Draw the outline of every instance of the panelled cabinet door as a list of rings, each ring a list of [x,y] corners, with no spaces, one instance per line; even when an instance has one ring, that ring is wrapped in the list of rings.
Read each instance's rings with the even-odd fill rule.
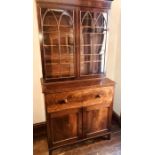
[[[40,8],[40,15],[42,39],[42,55],[43,63],[44,75],[45,79],[55,79],[70,78],[75,76],[75,51],[74,26],[74,10],[72,9],[69,10],[65,9],[45,8]]]
[[[64,111],[52,113],[50,115],[50,123],[49,121],[50,130],[52,137],[52,145],[55,146],[63,144],[69,144],[67,143],[73,142],[78,140],[82,134],[82,114],[81,109],[77,109],[79,108],[75,109],[67,110]]]
[[[81,76],[94,75],[100,74],[104,74],[105,72],[105,54],[106,48],[107,32],[108,28],[107,27],[108,13],[101,10],[84,9],[80,11],[80,72]]]
[[[108,131],[109,123],[110,123],[109,121],[110,107],[106,107],[102,105],[104,104],[98,104],[100,105],[95,105],[84,108],[83,112],[84,132],[84,137],[87,138],[98,135],[102,134],[107,131]]]

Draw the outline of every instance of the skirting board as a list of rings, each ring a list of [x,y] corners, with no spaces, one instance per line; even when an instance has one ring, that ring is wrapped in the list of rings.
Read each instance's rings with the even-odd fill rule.
[[[33,124],[33,138],[38,138],[44,136],[46,136],[47,132],[46,127],[46,122],[43,122],[39,123]],[[121,128],[121,118],[117,113],[113,111],[112,118],[114,120],[117,122],[117,125],[118,123]]]
[[[43,122],[39,123],[33,124],[33,138],[38,138],[44,136],[46,136],[47,133],[46,128],[46,122]]]
[[[112,119],[116,121],[119,126],[121,127],[121,116],[120,116],[114,111],[113,110]]]

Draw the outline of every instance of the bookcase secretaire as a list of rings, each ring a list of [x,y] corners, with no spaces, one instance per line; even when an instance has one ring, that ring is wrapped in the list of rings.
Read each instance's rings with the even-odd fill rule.
[[[38,21],[40,37],[40,45],[42,65],[43,77],[41,80],[42,88],[45,98],[45,104],[47,124],[49,153],[52,154],[52,150],[64,146],[100,136],[106,136],[110,139],[110,131],[112,112],[114,89],[114,82],[107,78],[105,74],[107,37],[108,25],[108,14],[112,1],[108,0],[37,0],[37,5]]]

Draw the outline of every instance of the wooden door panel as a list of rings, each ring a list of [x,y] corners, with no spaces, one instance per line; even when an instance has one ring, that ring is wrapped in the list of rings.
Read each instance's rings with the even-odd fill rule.
[[[75,110],[70,110],[59,112],[54,113],[52,114],[51,112],[51,126],[50,124],[52,135],[52,141],[53,145],[61,144],[65,144],[70,142],[71,141],[76,141],[80,136],[81,128],[82,130],[81,124],[82,118],[81,114],[80,109],[73,109]]]
[[[77,128],[78,118],[76,114],[67,114],[69,115],[60,116],[62,117],[53,118],[52,120],[54,125],[53,128],[54,135],[53,136],[53,141],[56,142],[63,140],[65,140],[71,138],[76,138],[77,136]]]
[[[87,107],[84,111],[84,118],[83,118],[85,123],[84,128],[84,136],[87,137],[96,136],[94,135],[100,134],[106,131],[108,131],[108,122],[109,124],[108,120],[110,119],[108,119],[109,115],[109,107],[105,107],[101,104],[102,105],[98,105]]]
[[[87,134],[94,132],[99,131],[106,129],[107,129],[107,122],[108,110],[109,109],[105,108],[100,110],[96,110],[88,111],[87,114],[87,121],[88,119],[87,124],[88,122],[87,130]]]

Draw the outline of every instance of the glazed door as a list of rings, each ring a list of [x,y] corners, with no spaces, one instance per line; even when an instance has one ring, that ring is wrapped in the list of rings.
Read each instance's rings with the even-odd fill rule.
[[[80,108],[75,109],[68,110],[52,113],[50,115],[50,120],[49,124],[50,128],[50,134],[52,135],[51,139],[53,146],[55,146],[63,144],[67,144],[71,142],[77,141],[82,135],[82,113]]]
[[[75,77],[75,63],[76,65],[75,58],[75,25],[74,27],[75,21],[75,10],[71,8],[70,9],[50,8],[46,8],[42,7],[44,8],[40,8],[40,28],[41,34],[40,38],[42,47],[42,57],[43,73],[44,77],[46,80],[51,79],[55,80],[67,78],[71,78]]]
[[[84,124],[83,129],[84,127],[83,134],[86,139],[87,138],[99,135],[101,135],[105,132],[108,131],[110,124],[110,107],[106,107],[102,104],[97,104],[99,105],[95,105],[87,107],[83,109],[83,120]]]
[[[106,47],[107,33],[108,29],[107,27],[108,17],[108,13],[101,10],[88,9],[84,9],[80,11],[80,75],[83,76],[90,76],[94,75],[103,74],[105,73],[105,59]]]

